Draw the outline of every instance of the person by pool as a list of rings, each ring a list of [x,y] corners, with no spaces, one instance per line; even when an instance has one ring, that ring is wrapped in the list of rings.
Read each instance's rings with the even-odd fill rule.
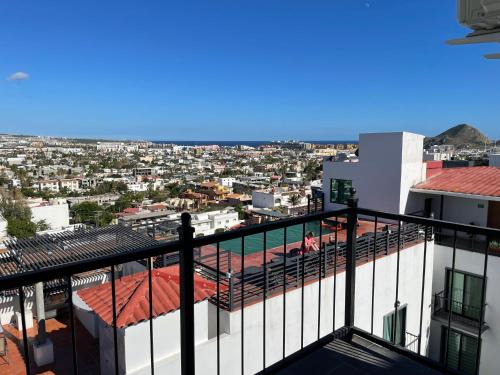
[[[306,253],[319,250],[319,248],[314,237],[314,233],[310,231],[306,234],[304,241],[304,249]]]

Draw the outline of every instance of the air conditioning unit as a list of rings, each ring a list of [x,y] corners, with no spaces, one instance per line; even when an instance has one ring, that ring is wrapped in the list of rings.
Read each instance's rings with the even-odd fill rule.
[[[458,0],[458,19],[461,24],[473,30],[473,31],[464,38],[456,39],[446,42],[451,45],[456,45],[482,43],[500,42],[500,0]],[[489,59],[500,59],[500,54],[495,53],[484,55]]]
[[[458,0],[458,20],[463,25],[474,30],[491,30],[496,28],[500,28],[500,0]]]

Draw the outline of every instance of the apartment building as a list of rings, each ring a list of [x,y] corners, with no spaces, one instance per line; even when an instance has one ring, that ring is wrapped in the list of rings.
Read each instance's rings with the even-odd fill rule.
[[[53,192],[59,192],[59,181],[57,180],[40,180],[42,181],[38,181],[35,185],[40,191],[47,190]]]
[[[422,159],[423,136],[406,133],[360,134],[359,157],[356,161],[340,162],[325,158],[323,187],[326,208],[337,208],[343,205],[349,197],[349,189],[355,186],[359,195],[360,206],[383,211],[422,216],[430,216],[447,221],[500,229],[500,167],[472,167],[442,168],[442,163],[426,162]],[[433,311],[429,343],[429,357],[467,374],[474,373],[477,361],[481,361],[481,374],[495,374],[497,360],[495,350],[500,344],[497,337],[500,330],[500,303],[494,287],[498,282],[495,270],[500,261],[500,242],[496,239],[453,230],[440,230],[436,235],[434,250],[432,301]],[[488,266],[487,278],[484,278],[485,261]],[[481,299],[483,287],[485,291],[485,301]],[[485,257],[486,248],[490,254]]]
[[[66,189],[70,191],[79,191],[80,189],[81,184],[79,179],[60,179],[59,182],[59,188],[62,189]]]

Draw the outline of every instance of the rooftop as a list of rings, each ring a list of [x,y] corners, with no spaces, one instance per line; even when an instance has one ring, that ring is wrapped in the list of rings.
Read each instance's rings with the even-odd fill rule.
[[[149,319],[149,289],[148,270],[118,279],[115,284],[117,307],[116,317],[117,321],[117,327],[122,328],[140,323]],[[180,279],[178,265],[164,268],[152,270],[152,285],[153,317],[157,317],[176,310],[180,308],[180,298],[179,287]],[[111,282],[82,290],[77,292],[83,301],[104,321],[111,326],[113,321],[111,294]],[[210,298],[215,294],[217,289],[216,283],[207,280],[195,273],[194,278],[195,288],[194,303]]]
[[[444,168],[438,173],[436,173],[425,181],[414,186],[413,191],[432,191],[481,196],[494,197],[500,198],[500,168],[496,167],[461,167],[459,168]]]

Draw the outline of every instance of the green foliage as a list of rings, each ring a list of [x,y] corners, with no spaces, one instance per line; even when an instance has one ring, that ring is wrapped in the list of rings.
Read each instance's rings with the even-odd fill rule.
[[[154,190],[150,189],[147,193],[147,197],[153,201],[154,203],[161,202],[167,199],[169,197],[168,196],[167,192],[163,191]]]
[[[95,202],[82,202],[82,203],[74,205],[71,209],[72,216],[75,223],[83,223],[88,224],[95,225],[100,227],[109,225],[115,217],[113,211],[111,207],[105,208],[100,206]]]
[[[132,207],[134,203],[139,203],[143,201],[145,196],[144,197],[144,193],[139,193],[127,192],[123,194],[120,197],[110,209],[114,212],[120,212],[127,208],[128,208]]]
[[[50,225],[45,221],[47,220],[41,220],[37,222],[36,223],[36,231],[43,231],[48,230],[50,229]]]
[[[7,231],[9,235],[14,237],[21,238],[31,237],[35,235],[37,227],[35,223],[30,220],[15,218],[9,218],[8,221]]]
[[[300,195],[296,194],[293,194],[288,197],[288,201],[292,206],[296,206],[300,203],[301,199]]]
[[[96,222],[97,213],[101,210],[100,206],[95,202],[82,202],[82,203],[74,205],[71,209],[74,221],[77,223],[95,224]]]
[[[7,233],[11,236],[22,238],[33,236],[36,232],[36,225],[31,220],[31,210],[20,197],[15,195],[20,195],[20,193],[14,194],[14,192],[9,193],[2,191],[0,195],[0,213],[7,221]]]

